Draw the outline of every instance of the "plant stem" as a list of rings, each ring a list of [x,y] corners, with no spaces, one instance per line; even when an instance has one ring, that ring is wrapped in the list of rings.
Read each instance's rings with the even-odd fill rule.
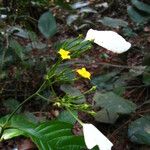
[[[21,106],[29,100],[37,94],[35,93],[33,94],[26,99],[19,105],[18,106],[10,115],[3,126],[3,128],[5,128],[7,124],[13,116],[18,110]]]
[[[18,110],[21,106],[22,108],[22,104],[23,105],[32,98],[37,95],[38,95],[38,94],[44,86],[46,82],[45,80],[43,83],[37,91],[26,99],[21,103],[20,102],[20,106],[19,104],[18,106],[10,115],[3,126],[3,128],[5,128],[7,124],[13,116]]]
[[[2,130],[6,130],[5,129],[8,123],[13,116],[18,110],[23,105],[32,98],[37,95],[42,98],[46,100],[49,100],[47,99],[41,95],[39,94],[41,90],[42,90],[45,85],[47,81],[48,80],[45,80],[37,91],[33,94],[27,98],[21,103],[20,102],[20,106],[19,104],[18,107],[11,113],[6,121],[2,127]],[[60,58],[52,67],[49,71],[48,74],[48,76],[49,74],[51,79],[51,75],[52,77],[58,65],[60,64],[61,60]],[[56,94],[52,86],[52,84],[55,82],[55,81],[50,84],[53,91],[51,92],[54,92]]]
[[[38,93],[35,94],[44,100],[48,101],[50,100]]]
[[[45,80],[37,91],[36,93],[35,91],[36,94],[40,92],[44,86],[46,82]]]
[[[83,126],[83,122],[75,116],[71,110],[67,107],[66,108],[71,115],[82,125],[80,126]]]

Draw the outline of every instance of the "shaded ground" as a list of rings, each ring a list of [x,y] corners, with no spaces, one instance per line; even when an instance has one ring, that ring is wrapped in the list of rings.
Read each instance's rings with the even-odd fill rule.
[[[58,27],[58,32],[53,38],[48,41],[49,47],[49,51],[43,53],[33,50],[31,54],[31,59],[32,56],[40,58],[55,55],[52,44],[58,41],[78,36],[81,32],[84,36],[89,28],[100,30],[114,30],[123,35],[122,27],[117,29],[104,26],[100,23],[96,23],[95,20],[99,19],[105,16],[115,18],[119,18],[124,20],[128,22],[131,28],[136,28],[135,26],[127,14],[127,6],[131,2],[128,0],[123,1],[119,0],[115,2],[113,1],[109,2],[110,5],[108,9],[99,8],[95,8],[95,5],[104,2],[91,0],[90,6],[98,11],[98,14],[90,13],[83,18],[91,21],[89,25],[79,30],[75,30],[75,26],[80,26],[84,23],[77,21],[73,22],[71,26],[66,25],[66,19],[70,12],[59,7],[52,7],[51,9],[56,18],[57,23]],[[142,65],[144,53],[142,52],[149,53],[150,36],[150,27],[145,24],[144,28],[135,30],[137,35],[132,37],[127,37],[128,41],[132,43],[132,49],[124,55],[117,55],[110,52],[102,48],[95,46],[93,50],[89,52],[87,56],[83,56],[84,61],[80,60],[75,60],[73,67],[78,66],[86,66],[89,71],[94,75],[98,75],[103,73],[108,66],[110,70],[113,68],[120,68],[120,64],[124,66],[123,71],[127,71],[130,67]],[[11,65],[9,68],[9,80],[5,81],[1,81],[0,84],[3,90],[0,92],[2,93],[0,97],[3,101],[8,98],[13,97],[21,101],[26,98],[35,91],[40,86],[43,77],[44,71],[38,72],[40,71],[36,68],[33,70],[25,71],[27,70],[22,71],[21,79],[18,80],[13,78],[20,66]],[[150,111],[145,112],[148,106],[141,109],[135,114],[127,117],[122,117],[113,125],[108,125],[104,124],[96,123],[100,130],[105,133],[110,140],[114,143],[114,150],[149,150],[150,147],[141,145],[137,145],[130,142],[127,136],[127,128],[129,123],[136,118],[142,115],[146,114],[150,114]],[[124,94],[124,97],[131,99],[138,104],[142,104],[145,97],[150,98],[150,87],[142,87],[142,82],[140,75],[131,81],[127,81],[129,86],[141,86],[141,87],[127,88]],[[50,109],[52,106],[43,106],[42,111],[41,108],[42,102],[38,101],[32,101],[24,106],[24,110],[27,110],[32,112],[38,116],[43,116],[49,119],[55,118],[58,110],[54,108]],[[0,144],[0,149],[5,150],[12,150],[13,145],[19,145],[19,150],[27,150],[36,149],[30,142],[23,138],[17,138],[17,139],[4,142]],[[88,90],[90,86],[89,82],[85,81],[78,81],[75,86],[82,91]],[[85,114],[79,113],[79,117],[86,121],[93,121],[93,119]],[[5,115],[8,111],[5,107],[1,107],[0,110],[1,115]],[[99,54],[106,53],[108,57],[106,58],[101,58]],[[87,101],[91,103],[92,95],[87,96]],[[25,43],[29,41],[22,40],[21,43]],[[22,148],[22,144],[24,142],[23,146],[28,148]],[[45,112],[44,115],[41,112]],[[76,61],[79,63],[77,65]]]

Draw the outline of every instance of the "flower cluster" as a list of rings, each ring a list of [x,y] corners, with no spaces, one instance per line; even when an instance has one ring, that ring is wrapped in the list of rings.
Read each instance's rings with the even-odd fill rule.
[[[78,69],[76,71],[77,73],[84,78],[90,79],[91,75],[90,72],[87,71],[86,68],[82,67],[84,68]],[[58,53],[59,53],[62,59],[63,60],[67,59],[71,59],[71,58],[70,54],[69,56],[70,52],[63,49],[60,49]]]
[[[132,45],[128,42],[121,36],[117,33],[113,31],[101,31],[90,29],[87,33],[85,38],[84,41],[92,41],[102,47],[115,53],[122,53],[127,51],[131,46]],[[107,137],[102,134],[94,125],[86,123],[82,123],[77,119],[81,124],[83,127],[83,131],[85,142],[86,145],[88,149],[91,149],[97,145],[98,146],[100,150],[111,150],[111,148],[113,145],[107,138]],[[86,78],[90,80],[91,78],[91,73],[84,68],[84,67],[82,68],[76,70],[76,71],[81,77]],[[62,60],[71,59],[71,52],[67,50],[61,48],[58,53],[59,53],[62,59]]]

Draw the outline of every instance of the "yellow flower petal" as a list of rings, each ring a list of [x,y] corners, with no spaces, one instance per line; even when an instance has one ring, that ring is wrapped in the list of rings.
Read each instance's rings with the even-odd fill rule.
[[[82,69],[77,69],[76,72],[81,76],[85,78],[86,78],[90,79],[91,75],[90,72],[87,71],[86,68],[80,68]]]
[[[70,54],[69,56],[70,52],[63,49],[60,49],[58,53],[60,54],[62,59],[64,60],[65,59],[71,59]]]

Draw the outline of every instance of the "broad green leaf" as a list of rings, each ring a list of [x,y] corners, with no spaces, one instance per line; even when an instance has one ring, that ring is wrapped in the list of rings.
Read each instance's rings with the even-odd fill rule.
[[[104,25],[115,28],[123,27],[127,27],[128,25],[128,23],[127,22],[120,19],[112,18],[108,17],[104,17],[103,19],[98,20],[98,22],[100,22]]]
[[[68,50],[72,52],[73,54],[72,58],[73,57],[80,56],[82,53],[90,49],[92,46],[90,41],[83,41],[85,40],[78,38],[74,38],[76,39],[69,39],[65,41],[62,45],[62,49],[63,48],[66,50]]]
[[[46,48],[46,44],[39,41],[35,41],[35,42],[28,43],[26,47],[26,51],[28,52],[34,49],[40,50],[44,50]]]
[[[102,92],[96,92],[94,96],[95,103],[96,101],[95,107],[100,107],[105,109],[109,111],[107,112],[111,112],[119,114],[128,114],[134,112],[136,108],[136,105],[132,102],[123,98],[124,97],[121,97],[112,92],[100,93]]]
[[[77,121],[76,120],[68,111],[65,110],[61,112],[57,119],[60,121],[68,122],[69,123],[73,124]],[[77,117],[77,111],[73,111],[72,113]]]
[[[2,135],[6,138],[13,138],[13,134],[15,138],[18,135],[22,135],[31,138],[31,140],[35,143],[39,150],[54,150],[59,149],[78,150],[85,149],[85,145],[84,140],[82,136],[75,136],[73,135],[71,130],[72,130],[73,126],[72,124],[60,121],[48,121],[43,123],[37,124],[33,122],[24,116],[22,115],[14,115],[9,122],[9,133],[6,128],[5,134],[6,133],[7,134]],[[5,122],[8,116],[7,116],[0,119],[0,125],[3,125]]]
[[[150,14],[150,5],[140,1],[141,0],[133,0],[131,1],[134,6],[138,9],[142,11]]]
[[[10,45],[9,46],[13,49],[17,56],[23,61],[24,57],[24,47],[21,46],[17,41],[12,39],[12,41],[11,39],[9,43]]]
[[[36,123],[33,122],[28,118],[23,115],[16,115],[12,117],[8,124],[9,126],[10,127],[18,129],[20,128],[24,128],[24,129],[28,128],[32,128],[36,127]],[[0,126],[2,126],[6,121],[9,116],[8,114],[7,116],[5,116],[1,118],[0,119]]]
[[[130,6],[128,6],[127,11],[129,16],[135,23],[140,24],[147,22],[150,18],[149,16],[145,16],[141,13],[137,11],[134,7]]]
[[[145,144],[150,145],[150,116],[144,116],[140,118],[130,123],[132,124],[129,125],[128,132],[128,136],[132,142],[135,142],[141,144]]]
[[[24,135],[24,132],[20,131],[22,130],[14,129],[9,129],[5,130],[1,138],[2,139],[6,140],[16,137],[23,135]]]
[[[101,109],[103,110],[98,111],[95,116],[94,116],[96,121],[105,123],[114,124],[117,119],[118,119],[119,115],[115,112],[110,112],[106,109]]]
[[[28,32],[20,27],[15,26],[11,26],[13,27],[8,28],[8,32],[12,34],[25,39],[29,39],[29,35]]]
[[[33,42],[39,41],[38,40],[38,38],[35,32],[31,31],[28,31],[29,37],[29,39]]]
[[[51,37],[55,34],[57,30],[56,23],[55,19],[50,11],[45,12],[44,15],[43,13],[39,19],[38,23],[38,27],[41,33],[47,38]]]
[[[123,31],[124,36],[131,37],[133,37],[137,35],[130,27],[125,27],[124,26]]]
[[[40,118],[39,120],[40,117],[36,117],[33,113],[27,112],[25,112],[24,115],[27,119],[28,117],[28,121],[29,119],[30,121],[35,123],[35,124],[39,123]]]
[[[93,78],[92,77],[91,83],[92,81],[92,84],[96,85],[98,89],[105,89],[109,90],[114,88],[114,84],[113,84],[116,80],[118,73],[118,71],[113,71],[115,72],[112,72],[105,74],[100,75]]]
[[[59,66],[58,67],[56,71],[56,77],[58,81],[62,84],[69,83],[73,83],[73,82],[75,78],[75,74],[72,70],[72,69],[67,66],[69,65],[64,65],[63,67],[63,64]]]
[[[90,41],[85,41],[79,37],[71,39],[67,39],[67,40],[57,43],[55,46],[55,47],[58,51],[60,48],[67,50],[71,52],[71,58],[79,57],[85,52],[92,48],[92,45]]]
[[[77,103],[81,103],[85,102],[85,96],[80,92],[81,91],[76,88],[68,84],[63,84],[65,85],[61,85],[61,90],[65,92],[67,94],[73,97],[78,97],[80,98],[73,102]]]

